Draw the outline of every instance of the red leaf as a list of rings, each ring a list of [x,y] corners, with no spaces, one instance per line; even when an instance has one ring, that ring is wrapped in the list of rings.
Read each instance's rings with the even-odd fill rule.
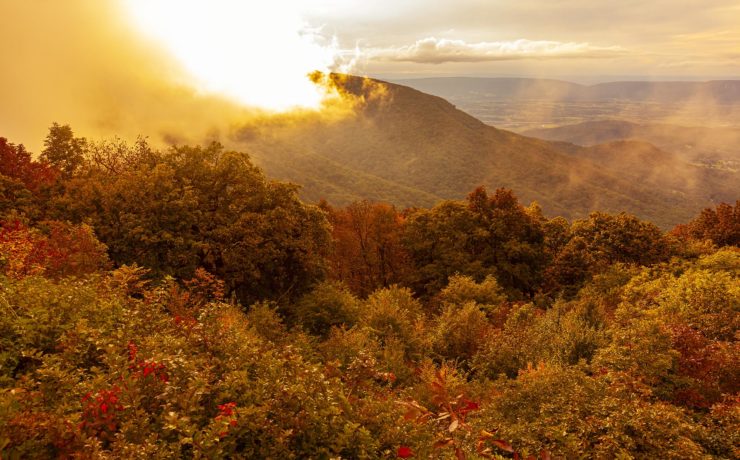
[[[400,446],[398,449],[397,453],[397,457],[400,458],[410,458],[414,456],[414,454],[410,447],[406,446]]]
[[[480,407],[479,403],[473,401],[467,400],[465,400],[466,406],[465,404],[464,410],[469,411],[478,410]]]
[[[497,447],[507,452],[509,452],[513,453],[514,451],[513,447],[507,442],[503,440],[494,440],[490,442]]]

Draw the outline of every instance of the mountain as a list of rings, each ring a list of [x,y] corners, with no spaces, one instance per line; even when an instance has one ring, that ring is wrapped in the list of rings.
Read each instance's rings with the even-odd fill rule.
[[[653,144],[660,148],[678,154],[684,161],[721,169],[740,170],[740,128],[685,127],[667,124],[640,124],[618,120],[602,120],[563,126],[559,127],[527,130],[521,134],[548,140],[570,142],[581,145],[591,145],[620,140],[642,140]]]
[[[623,81],[584,85],[553,79],[517,78],[436,77],[412,79],[394,80],[394,83],[405,85],[432,94],[448,98],[453,98],[475,93],[502,99],[531,99],[555,101],[601,101],[618,99],[629,101],[673,103],[699,100],[715,104],[740,104],[740,80],[723,80],[703,82],[677,81],[652,82],[642,81]]]
[[[711,183],[688,187],[667,179],[673,176],[671,170],[657,171],[655,177],[645,181],[626,175],[611,162],[595,161],[604,153],[596,149],[526,137],[490,126],[459,110],[445,100],[401,85],[355,77],[335,77],[337,85],[360,101],[353,115],[334,119],[306,115],[299,121],[291,118],[265,126],[254,124],[244,126],[236,138],[238,146],[246,149],[269,175],[301,184],[303,197],[312,202],[321,198],[340,205],[359,199],[381,200],[401,206],[429,206],[441,199],[459,199],[477,186],[512,188],[524,202],[537,201],[548,215],[580,218],[597,209],[614,212],[629,211],[666,228],[688,220],[704,207],[718,200],[736,199],[738,189],[725,198],[723,189],[716,193]],[[613,158],[627,157],[633,146],[625,144],[607,147]],[[648,155],[652,152],[638,151],[632,155]]]
[[[604,143],[585,148],[571,144],[561,144],[562,149],[580,158],[590,160],[594,163],[637,183],[649,184],[653,187],[663,190],[681,191],[690,196],[704,196],[712,202],[733,202],[740,194],[740,174],[735,170],[724,170],[687,162],[681,155],[665,151],[647,142],[632,140],[618,140]]]
[[[731,80],[700,82],[611,82],[592,85],[585,85],[549,79],[515,78],[480,78],[451,77],[400,80],[396,82],[446,99],[485,123],[519,132],[534,128],[559,126],[589,121],[611,119],[621,119],[644,123],[655,123],[659,121],[672,124],[708,126],[733,124],[740,127],[740,80]]]

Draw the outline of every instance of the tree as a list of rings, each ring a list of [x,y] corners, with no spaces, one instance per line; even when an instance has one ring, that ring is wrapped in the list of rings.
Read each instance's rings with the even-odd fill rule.
[[[343,284],[334,281],[320,283],[298,301],[292,314],[296,323],[314,335],[327,336],[332,327],[352,327],[357,323],[360,313],[360,307],[359,302]]]
[[[448,285],[440,292],[438,298],[442,303],[449,304],[461,305],[468,302],[474,302],[479,305],[484,306],[496,306],[506,301],[506,298],[497,282],[495,278],[491,276],[486,277],[482,282],[476,283],[471,277],[459,275],[450,277]]]
[[[87,143],[86,138],[75,137],[70,125],[60,125],[57,123],[53,123],[44,142],[44,148],[41,154],[41,158],[62,172],[65,177],[70,177],[83,164]]]
[[[409,216],[404,241],[417,271],[412,280],[412,284],[419,294],[429,295],[439,291],[446,283],[449,277],[455,274],[470,276],[479,281],[483,280],[486,276],[493,275],[508,294],[515,297],[529,297],[537,290],[546,261],[544,233],[539,219],[521,206],[510,190],[499,189],[491,197],[482,186],[470,193],[466,202],[454,201],[442,202],[430,210],[421,210]]]
[[[401,282],[408,272],[408,256],[401,242],[405,220],[401,214],[391,205],[362,201],[351,204],[345,208],[335,209],[326,206],[332,226],[333,250],[330,258],[331,276],[345,283],[358,295],[366,296],[377,289]]]
[[[28,152],[22,144],[16,145],[8,142],[6,138],[0,137],[0,175],[21,181],[28,190],[36,194],[45,186],[49,186],[55,182],[59,173],[47,163],[33,160],[30,152]]]
[[[45,233],[35,228],[28,227],[19,222],[0,222],[0,273],[13,278],[22,278],[28,276],[41,274],[50,278],[58,278],[70,276],[80,276],[98,271],[108,267],[108,259],[105,246],[98,241],[90,227],[84,224],[76,226],[56,221],[46,221],[41,224]]]
[[[21,181],[0,174],[0,220],[12,221],[22,217],[29,218],[34,218],[38,217],[38,210],[35,198],[29,190],[24,185]]]
[[[546,273],[548,289],[561,289],[569,297],[573,296],[590,277],[617,263],[640,265],[650,265],[667,260],[671,254],[670,247],[665,236],[657,226],[626,213],[615,215],[599,212],[594,212],[586,219],[575,221],[572,226],[568,242],[556,254]]]
[[[733,208],[732,204],[722,203],[718,204],[715,209],[709,208],[705,208],[693,221],[689,223],[686,230],[690,237],[701,240],[710,240],[715,244],[719,246],[740,246],[740,200],[737,200]],[[675,232],[679,233],[680,229]]]
[[[484,187],[479,187],[468,196],[468,206],[474,213],[480,237],[477,242],[476,252],[485,264],[495,266],[497,281],[511,293],[521,293],[528,297],[532,296],[538,288],[546,262],[545,237],[542,224],[535,207],[529,211],[520,204],[511,190],[502,188],[497,189],[493,196],[489,196]]]
[[[316,207],[304,205],[298,198],[295,186],[267,180],[244,153],[229,151],[215,143],[205,147],[174,147],[166,152],[155,155],[146,154],[126,168],[94,168],[66,182],[64,195],[55,200],[56,213],[62,218],[77,222],[89,221],[109,249],[111,258],[117,265],[137,263],[151,269],[154,276],[171,275],[190,279],[198,267],[202,267],[225,281],[227,291],[234,294],[246,305],[261,299],[291,299],[299,296],[324,274],[324,260],[329,244],[328,226],[323,212]]]
[[[445,287],[449,278],[455,274],[466,275],[479,280],[496,273],[495,267],[483,265],[476,252],[476,242],[478,235],[473,213],[462,201],[444,201],[428,210],[424,209],[413,212],[408,218],[404,232],[403,241],[413,264],[414,269],[410,272],[408,282],[417,294],[423,297],[431,297]]]

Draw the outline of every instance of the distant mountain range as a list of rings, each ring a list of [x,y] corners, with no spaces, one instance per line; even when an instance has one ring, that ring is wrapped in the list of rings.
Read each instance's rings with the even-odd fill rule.
[[[731,80],[700,82],[632,82],[626,81],[584,85],[557,80],[524,78],[482,78],[452,77],[400,80],[396,82],[446,99],[465,111],[488,124],[518,132],[534,128],[559,126],[589,121],[620,119],[643,123],[654,123],[658,122],[693,126],[730,125],[740,126],[740,80]]]
[[[623,81],[584,85],[554,79],[510,78],[441,77],[398,80],[392,82],[412,87],[427,93],[447,98],[453,98],[475,93],[505,99],[530,99],[560,101],[600,101],[617,99],[630,101],[671,103],[696,101],[723,105],[740,103],[740,80],[723,80],[703,82],[671,81],[667,82]]]
[[[460,199],[477,186],[512,188],[523,202],[537,201],[549,216],[561,215],[570,219],[584,217],[592,210],[627,211],[667,228],[690,219],[703,207],[722,201],[734,200],[740,196],[740,181],[737,173],[691,165],[678,155],[666,152],[643,142],[614,142],[593,147],[537,139],[492,127],[461,111],[445,100],[404,86],[354,77],[335,77],[345,90],[366,101],[353,116],[335,120],[314,119],[245,126],[237,137],[238,146],[249,151],[270,176],[302,184],[302,196],[311,202],[323,198],[340,205],[359,199],[383,201],[402,206],[430,206],[442,199]]]
[[[688,127],[664,124],[640,124],[619,120],[602,120],[552,128],[534,129],[523,132],[522,134],[548,140],[570,142],[585,146],[620,140],[642,140],[651,143],[660,148],[679,155],[683,161],[721,169],[740,170],[740,128],[724,128]]]

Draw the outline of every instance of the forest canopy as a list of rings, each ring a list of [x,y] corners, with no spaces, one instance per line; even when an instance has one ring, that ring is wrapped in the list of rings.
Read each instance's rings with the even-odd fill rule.
[[[22,145],[0,140],[0,458],[584,458],[737,458],[740,454],[740,346],[740,202],[719,204],[669,232],[631,215],[598,212],[578,221],[545,217],[537,203],[521,204],[512,190],[476,188],[465,199],[442,201],[430,208],[399,209],[386,203],[359,201],[344,207],[300,201],[295,185],[269,180],[245,153],[228,150],[219,144],[154,149],[145,142],[93,141],[75,135],[70,126],[54,124],[37,160]]]

